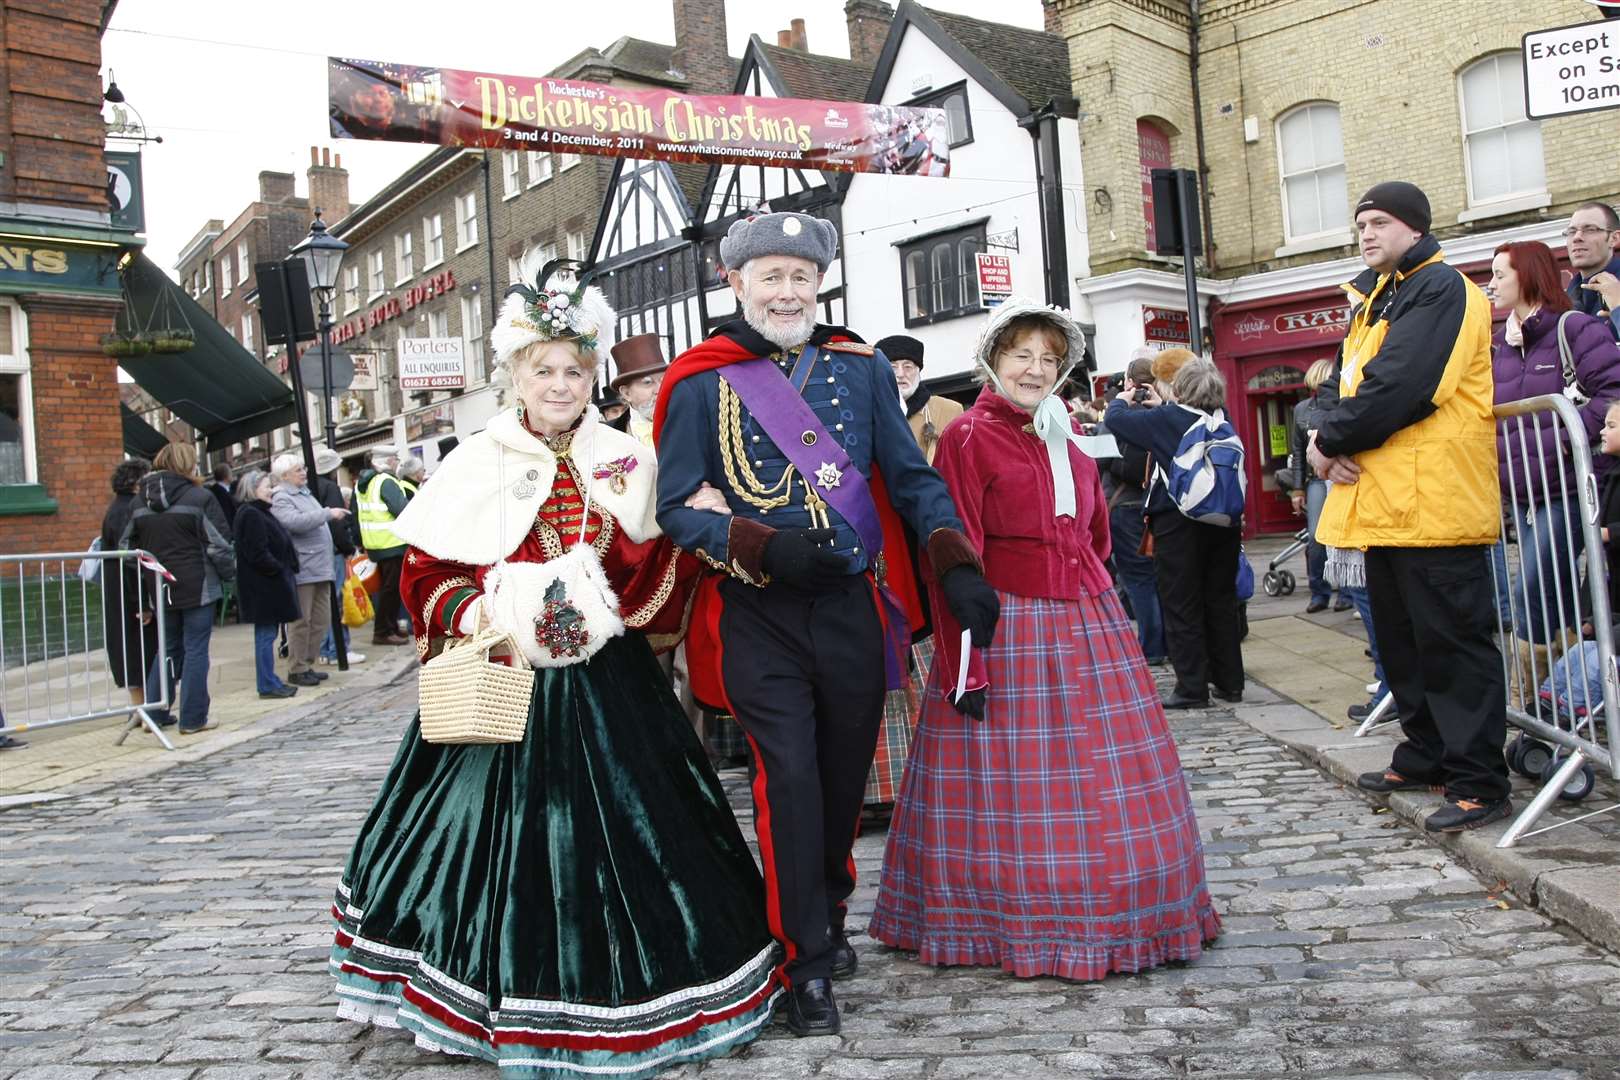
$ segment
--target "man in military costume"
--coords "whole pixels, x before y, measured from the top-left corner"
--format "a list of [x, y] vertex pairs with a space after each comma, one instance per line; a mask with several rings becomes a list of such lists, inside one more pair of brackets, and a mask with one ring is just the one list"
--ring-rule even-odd
[[[836, 1033], [840, 1022], [829, 979], [853, 975], [858, 959], [843, 932], [845, 901], [855, 886], [851, 851], [887, 688], [901, 684], [910, 637], [924, 628], [905, 525], [921, 540], [926, 571], [938, 576], [949, 606], [980, 648], [990, 643], [999, 609], [943, 483], [926, 463], [899, 408], [895, 377], [884, 357], [843, 327], [816, 325], [818, 285], [836, 250], [836, 228], [802, 213], [772, 213], [735, 223], [719, 249], [744, 315], [676, 359], [665, 378], [654, 418], [659, 449], [658, 520], [666, 534], [713, 567], [694, 601], [687, 645], [698, 700], [736, 716], [754, 750], [753, 791], [770, 926], [784, 948], [788, 1025], [800, 1036]], [[722, 491], [730, 516], [689, 509], [686, 500], [706, 485]]]

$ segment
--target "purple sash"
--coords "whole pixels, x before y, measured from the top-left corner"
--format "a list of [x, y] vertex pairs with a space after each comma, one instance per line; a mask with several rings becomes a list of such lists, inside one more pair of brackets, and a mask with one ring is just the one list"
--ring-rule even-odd
[[[833, 438], [805, 400], [773, 362], [763, 357], [729, 364], [722, 369], [721, 377], [732, 387], [752, 415], [816, 494], [840, 514], [861, 539], [876, 577], [877, 560], [883, 549], [883, 532], [869, 484], [837, 439]], [[899, 689], [904, 683], [906, 667], [903, 661], [911, 632], [899, 602], [880, 581], [879, 592], [885, 606], [886, 668], [889, 689]], [[829, 487], [817, 482], [818, 475], [829, 466], [838, 472], [836, 485]], [[805, 353], [813, 353], [815, 347], [806, 345]]]

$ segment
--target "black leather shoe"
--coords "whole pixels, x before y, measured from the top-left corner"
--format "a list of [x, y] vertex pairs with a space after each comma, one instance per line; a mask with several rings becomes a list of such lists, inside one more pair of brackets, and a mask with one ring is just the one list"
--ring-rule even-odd
[[841, 1022], [830, 979], [818, 978], [790, 987], [786, 1000], [786, 1024], [796, 1037], [806, 1037], [836, 1035], [840, 1032]]
[[1328, 609], [1329, 605], [1328, 601], [1322, 600], [1311, 600], [1305, 609], [1305, 614], [1314, 614], [1319, 613]]
[[843, 980], [854, 976], [858, 968], [858, 956], [855, 949], [848, 940], [843, 931], [833, 931], [832, 936], [833, 943], [831, 969], [834, 980]]
[[1178, 692], [1174, 692], [1162, 699], [1162, 706], [1167, 710], [1173, 710], [1203, 708], [1209, 707], [1210, 702], [1208, 697], [1197, 697], [1185, 696]]
[[306, 673], [314, 678], [318, 682], [327, 680], [330, 677], [328, 673], [314, 670], [310, 670]]
[[1476, 828], [1508, 817], [1512, 811], [1511, 799], [1505, 797], [1494, 802], [1481, 802], [1463, 799], [1448, 798], [1444, 806], [1430, 815], [1425, 821], [1426, 831], [1453, 833]]
[[1243, 694], [1242, 690], [1232, 691], [1225, 691], [1216, 689], [1211, 692], [1215, 698], [1228, 703], [1241, 703], [1243, 699]]
[[292, 685], [284, 685], [268, 691], [260, 691], [258, 696], [262, 699], [280, 699], [289, 698], [296, 695], [297, 691], [297, 687]]
[[286, 682], [293, 685], [311, 687], [319, 685], [321, 680], [317, 678], [313, 672], [300, 672], [291, 674], [287, 677]]
[[1405, 778], [1391, 769], [1360, 774], [1357, 779], [1358, 788], [1368, 791], [1384, 793], [1403, 790], [1426, 790], [1432, 785], [1426, 780]]

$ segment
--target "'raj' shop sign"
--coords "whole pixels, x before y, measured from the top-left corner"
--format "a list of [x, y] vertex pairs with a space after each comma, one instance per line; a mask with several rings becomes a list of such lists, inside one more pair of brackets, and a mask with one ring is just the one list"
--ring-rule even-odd
[[1251, 311], [1223, 318], [1217, 332], [1217, 346], [1251, 354], [1273, 348], [1287, 348], [1324, 343], [1337, 343], [1345, 334], [1351, 315], [1351, 307], [1341, 302], [1325, 302], [1315, 307], [1277, 312]]
[[333, 342], [341, 344], [404, 314], [418, 305], [457, 287], [453, 271], [446, 270], [406, 290], [398, 297], [390, 298], [362, 314], [334, 326], [332, 333]]
[[1187, 313], [1181, 310], [1144, 306], [1142, 310], [1144, 323], [1144, 340], [1150, 344], [1158, 344], [1190, 346], [1190, 331]]
[[329, 124], [332, 137], [569, 153], [682, 162], [713, 163], [944, 177], [949, 171], [949, 132], [944, 109], [805, 99], [686, 94], [664, 88], [629, 88], [547, 77], [519, 76], [353, 59], [329, 58]]

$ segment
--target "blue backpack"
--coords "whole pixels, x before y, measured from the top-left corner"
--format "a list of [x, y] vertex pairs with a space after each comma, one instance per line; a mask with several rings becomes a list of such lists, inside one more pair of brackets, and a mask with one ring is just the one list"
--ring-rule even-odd
[[1198, 417], [1183, 435], [1169, 469], [1158, 466], [1159, 476], [1179, 511], [1192, 520], [1219, 526], [1236, 525], [1245, 510], [1247, 482], [1244, 447], [1221, 409], [1209, 413], [1188, 409]]

